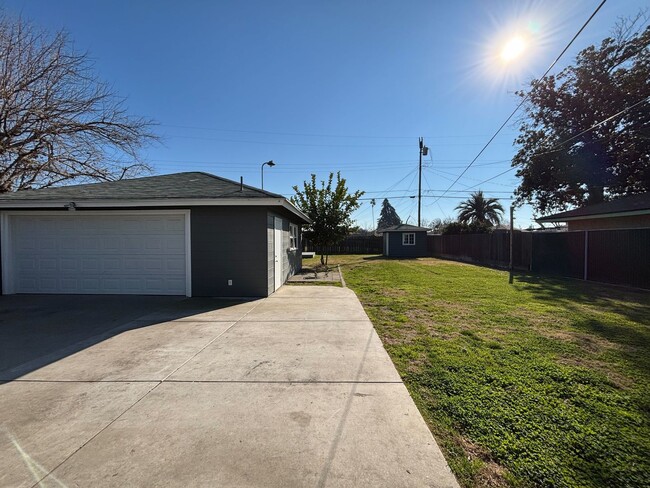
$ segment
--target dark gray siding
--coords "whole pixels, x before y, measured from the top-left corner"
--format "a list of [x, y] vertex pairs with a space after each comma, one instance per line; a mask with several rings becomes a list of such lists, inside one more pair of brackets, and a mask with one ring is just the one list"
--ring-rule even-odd
[[423, 232], [415, 232], [415, 245], [404, 246], [402, 243], [402, 232], [392, 232], [386, 233], [383, 235], [388, 235], [389, 243], [389, 257], [423, 257], [427, 256], [427, 243], [426, 232], [422, 231]]
[[[268, 295], [267, 231], [266, 233], [267, 209], [260, 207], [193, 207], [191, 211], [191, 242], [192, 296], [242, 296], [251, 297]], [[232, 280], [232, 286], [228, 286], [228, 280]]]
[[267, 216], [267, 286], [268, 284], [267, 291], [269, 295], [274, 292], [274, 215], [270, 213]]

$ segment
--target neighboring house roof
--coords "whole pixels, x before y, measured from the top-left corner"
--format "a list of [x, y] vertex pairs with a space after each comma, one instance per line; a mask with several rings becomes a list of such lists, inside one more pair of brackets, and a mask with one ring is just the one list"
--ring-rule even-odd
[[646, 214], [650, 214], [650, 192], [618, 198], [614, 200], [588, 206], [543, 217], [535, 220], [538, 222], [563, 222], [575, 220], [580, 220], [596, 218], [603, 218], [620, 217]]
[[74, 202], [76, 207], [90, 206], [94, 207], [157, 206], [220, 205], [259, 205], [282, 206], [296, 215], [307, 224], [311, 220], [281, 195], [273, 193], [204, 172], [185, 172], [180, 173], [96, 183], [63, 186], [32, 190], [26, 190], [10, 193], [0, 194], [0, 208], [26, 208], [43, 207], [54, 208]]
[[378, 230], [377, 233], [382, 234], [382, 233], [397, 232], [415, 232], [422, 231], [426, 232], [430, 229], [427, 228], [415, 226], [407, 224], [400, 224], [397, 225]]

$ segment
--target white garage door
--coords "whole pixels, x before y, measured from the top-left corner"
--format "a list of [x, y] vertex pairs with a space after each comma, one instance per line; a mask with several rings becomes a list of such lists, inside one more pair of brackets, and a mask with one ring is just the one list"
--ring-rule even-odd
[[9, 244], [3, 265], [5, 269], [5, 293], [131, 294], [186, 295], [186, 263], [185, 213], [145, 214], [104, 213], [93, 214], [77, 211], [56, 215], [8, 215]]

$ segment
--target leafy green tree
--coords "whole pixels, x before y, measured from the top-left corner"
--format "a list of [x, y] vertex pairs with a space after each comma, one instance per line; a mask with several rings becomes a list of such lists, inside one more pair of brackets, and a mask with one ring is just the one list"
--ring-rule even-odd
[[622, 20], [615, 27], [611, 36], [604, 39], [598, 47], [591, 46], [578, 53], [574, 64], [561, 71], [558, 75], [532, 81], [528, 89], [517, 93], [521, 97], [528, 97], [525, 107], [526, 113], [515, 142], [520, 147], [511, 164], [518, 168], [517, 174], [522, 180], [516, 191], [518, 203], [530, 202], [541, 215], [570, 207], [596, 203], [618, 196], [650, 191], [650, 27], [640, 28], [648, 19], [642, 13], [634, 19]]
[[439, 218], [434, 218], [430, 221], [424, 220], [422, 222], [422, 226], [430, 229], [435, 233], [442, 233], [445, 228], [451, 223], [456, 222], [450, 217], [446, 217], [444, 220]]
[[379, 219], [377, 225], [377, 229], [384, 229], [393, 226], [401, 224], [402, 222], [394, 207], [390, 203], [387, 198], [382, 201], [382, 206]]
[[312, 173], [310, 182], [304, 181], [302, 190], [294, 186], [295, 196], [291, 197], [291, 202], [311, 219], [312, 223], [305, 228], [304, 235], [313, 242], [316, 247], [321, 249], [321, 265], [327, 265], [328, 254], [323, 252], [326, 248], [336, 244], [345, 238], [353, 228], [351, 214], [360, 206], [359, 199], [364, 193], [363, 191], [349, 192], [346, 186], [346, 180], [337, 171], [335, 186], [333, 181], [334, 173], [330, 173], [328, 181], [321, 181], [319, 186], [316, 180], [316, 175]]
[[481, 223], [477, 222], [468, 223], [464, 223], [457, 221], [449, 221], [440, 228], [440, 233], [444, 235], [465, 234], [478, 234], [489, 233], [493, 231], [493, 225], [488, 222]]
[[501, 221], [504, 210], [502, 206], [496, 198], [485, 198], [482, 191], [473, 192], [469, 199], [460, 203], [455, 209], [459, 211], [458, 218], [460, 223], [465, 224], [477, 224], [480, 226], [487, 226], [498, 225]]

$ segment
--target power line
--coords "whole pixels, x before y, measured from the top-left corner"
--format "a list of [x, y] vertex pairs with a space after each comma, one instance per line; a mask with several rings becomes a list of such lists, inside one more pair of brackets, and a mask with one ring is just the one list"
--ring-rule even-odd
[[[209, 141], [230, 143], [243, 144], [273, 145], [286, 146], [311, 147], [338, 147], [342, 148], [355, 147], [364, 147], [368, 148], [375, 147], [410, 147], [410, 144], [379, 144], [375, 143], [371, 144], [325, 144], [305, 143], [283, 142], [267, 141], [245, 140], [237, 140], [197, 136], [192, 136], [173, 134], [163, 134], [162, 137], [198, 140], [205, 140]], [[441, 143], [437, 145], [441, 147], [456, 146], [463, 146], [480, 145], [480, 143], [459, 143], [453, 144], [445, 143]]]
[[[551, 149], [544, 151], [535, 153], [528, 157], [530, 158], [541, 155], [548, 154], [559, 151], [563, 145], [597, 128], [603, 124], [619, 116], [641, 104], [650, 100], [650, 96], [643, 99], [607, 118], [595, 124], [589, 128], [555, 145]], [[509, 169], [469, 187], [470, 188], [474, 188], [516, 169], [518, 166], [514, 166]]]
[[[458, 176], [449, 187], [449, 189], [455, 185], [458, 181], [469, 169], [482, 154], [517, 112], [529, 98], [529, 94], [526, 94], [521, 101], [492, 136], [473, 159]], [[608, 0], [602, 0], [598, 6], [583, 25], [549, 67], [541, 77], [540, 79], [544, 79], [570, 47], [606, 2]], [[443, 194], [444, 196], [447, 192], [446, 190]]]
[[476, 187], [493, 180], [516, 169], [516, 167], [512, 167], [492, 177], [482, 181], [468, 188], [476, 188]]
[[[393, 192], [398, 193], [402, 193], [412, 191], [409, 187], [408, 189], [391, 190], [373, 191], [365, 191], [366, 194], [384, 193]], [[432, 189], [426, 189], [422, 192], [434, 192], [441, 193], [445, 190], [439, 189], [436, 190]], [[457, 193], [462, 192], [464, 193], [471, 192], [471, 190], [451, 190], [450, 193]], [[491, 191], [488, 193], [513, 193], [510, 191], [504, 191], [506, 190], [501, 191], [497, 190], [498, 191]], [[423, 176], [428, 185], [428, 180], [423, 172]]]
[[533, 154], [533, 156], [548, 154], [559, 151], [561, 146], [595, 129], [606, 122], [610, 121], [628, 111], [650, 100], [650, 96], [643, 99], [607, 118], [599, 122], [593, 126], [557, 144], [552, 148], [550, 150]]
[[[375, 197], [369, 198], [364, 198], [359, 200], [370, 200], [372, 199], [379, 200], [383, 197], [386, 197], [386, 193], [391, 191], [398, 185], [408, 178], [412, 174], [416, 173], [418, 170], [417, 165], [403, 177], [401, 179], [394, 183], [386, 190], [380, 195]], [[360, 211], [357, 215], [357, 219], [368, 211], [368, 208]], [[393, 198], [395, 197], [390, 197]]]
[[[422, 195], [422, 198], [435, 198], [440, 199], [442, 198], [459, 200], [466, 199], [466, 196], [439, 195]], [[412, 195], [405, 195], [391, 196], [390, 198], [391, 200], [400, 199], [417, 199], [417, 193]], [[362, 197], [358, 199], [361, 201], [368, 201], [374, 199], [371, 197]], [[499, 197], [499, 199], [504, 200], [514, 200], [514, 197]], [[431, 205], [432, 205], [438, 201], [434, 201]]]
[[[457, 175], [456, 174], [439, 170], [432, 170], [436, 173], [439, 173], [440, 175], [444, 174], [449, 175], [453, 177]], [[480, 181], [480, 178], [465, 177], [466, 179], [474, 181]], [[501, 183], [494, 183], [500, 186], [510, 187], [512, 185], [509, 185]], [[470, 185], [472, 186], [465, 185], [467, 189], [476, 185]], [[450, 180], [452, 179], [450, 178], [446, 178]], [[447, 191], [453, 191], [448, 189]]]
[[[355, 135], [306, 133], [283, 132], [271, 131], [245, 130], [195, 126], [170, 124], [157, 124], [163, 127], [178, 128], [182, 129], [234, 133], [252, 134], [273, 135], [305, 137], [340, 138], [367, 139], [412, 139], [418, 136], [396, 136], [374, 135]], [[463, 135], [447, 135], [423, 136], [430, 139], [465, 138], [474, 138], [485, 137], [485, 134], [477, 134], [475, 135], [465, 134]]]
[[[273, 145], [308, 147], [389, 147], [408, 147], [411, 145], [405, 144], [323, 144], [303, 143], [281, 142], [266, 141], [244, 140], [235, 140], [207, 137], [195, 136], [173, 135], [163, 134], [164, 137], [185, 139], [200, 140], [231, 143], [244, 144]], [[461, 146], [466, 144], [457, 144]]]
[[[225, 161], [203, 160], [199, 161], [193, 160], [181, 160], [159, 159], [148, 160], [154, 162], [202, 164], [248, 164], [254, 165], [257, 169], [257, 162], [240, 163], [235, 163], [232, 161]], [[351, 166], [362, 165], [372, 167], [378, 164], [408, 163], [412, 163], [418, 161], [414, 158], [403, 160], [360, 161], [348, 163]], [[283, 161], [280, 164], [294, 167], [301, 166], [308, 167], [312, 167], [326, 165], [331, 165], [331, 163], [317, 163], [299, 162], [295, 163]]]

